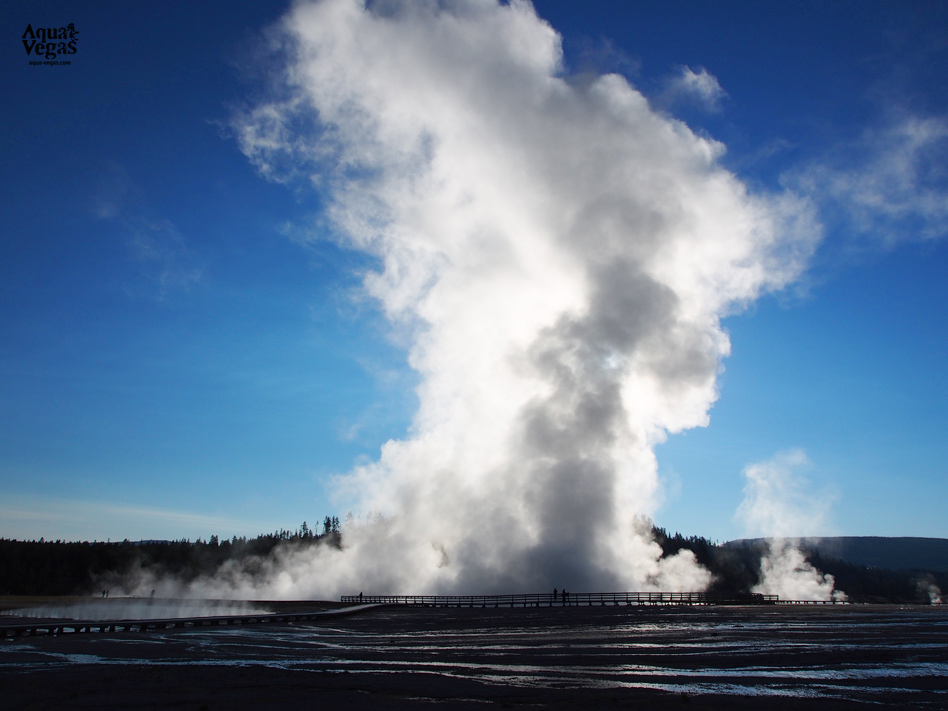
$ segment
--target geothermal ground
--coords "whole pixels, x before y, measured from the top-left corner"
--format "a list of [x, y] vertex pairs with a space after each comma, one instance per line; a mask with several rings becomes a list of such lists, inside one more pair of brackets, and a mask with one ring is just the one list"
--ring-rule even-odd
[[176, 707], [201, 709], [302, 708], [374, 709], [477, 708], [494, 705], [510, 708], [688, 708], [851, 709], [877, 707], [948, 709], [948, 607], [833, 606], [790, 608], [712, 607], [678, 608], [620, 607], [483, 609], [369, 608], [359, 614], [309, 623], [161, 631], [144, 634], [102, 634], [20, 638], [0, 641], [0, 706], [4, 709], [58, 708], [84, 709]]

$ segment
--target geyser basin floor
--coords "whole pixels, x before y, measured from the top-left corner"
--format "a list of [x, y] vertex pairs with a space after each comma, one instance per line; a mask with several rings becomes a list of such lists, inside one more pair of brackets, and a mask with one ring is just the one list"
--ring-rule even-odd
[[25, 606], [12, 606], [8, 609], [0, 610], [0, 624], [13, 619], [54, 619], [95, 621], [108, 620], [150, 619], [235, 615], [266, 614], [271, 608], [253, 602], [220, 600], [126, 598], [67, 598], [60, 600], [52, 598], [43, 603], [31, 604], [29, 600], [24, 598]]
[[341, 708], [402, 709], [428, 707], [434, 702], [448, 708], [483, 708], [485, 703], [561, 708], [586, 707], [734, 708], [817, 709], [860, 708], [881, 704], [900, 708], [941, 709], [948, 707], [948, 609], [853, 606], [844, 608], [692, 608], [671, 610], [648, 608], [431, 609], [377, 608], [359, 615], [318, 624], [155, 633], [145, 636], [34, 638], [0, 643], [0, 676], [4, 708], [31, 708], [38, 703], [58, 708], [147, 707], [195, 704], [209, 708], [312, 708], [336, 703]]

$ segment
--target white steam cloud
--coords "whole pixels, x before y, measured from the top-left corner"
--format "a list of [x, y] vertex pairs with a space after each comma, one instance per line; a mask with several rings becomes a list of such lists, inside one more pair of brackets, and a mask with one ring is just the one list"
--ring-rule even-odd
[[770, 460], [749, 465], [744, 470], [745, 484], [745, 497], [737, 512], [737, 517], [743, 520], [749, 534], [768, 537], [768, 550], [761, 560], [761, 578], [753, 592], [778, 595], [781, 599], [814, 601], [845, 600], [846, 594], [836, 589], [833, 575], [823, 574], [808, 562], [800, 546], [799, 536], [814, 536], [824, 532], [830, 504], [829, 497], [808, 492], [805, 479], [799, 474], [799, 470], [808, 466], [809, 461], [800, 449], [779, 453]]
[[937, 584], [928, 579], [923, 579], [918, 581], [917, 586], [919, 590], [927, 595], [931, 605], [936, 605], [944, 604], [943, 599], [943, 593]]
[[659, 97], [660, 102], [673, 106], [681, 104], [692, 104], [713, 113], [720, 111], [722, 101], [727, 97], [727, 93], [720, 85], [716, 77], [707, 72], [703, 67], [697, 72], [686, 66], [680, 68], [679, 73], [669, 80], [665, 89]]
[[419, 408], [407, 439], [385, 443], [378, 462], [358, 468], [337, 482], [360, 510], [382, 512], [385, 518], [345, 528], [344, 551], [323, 547], [285, 555], [261, 594], [278, 597], [359, 592], [490, 592], [540, 589], [703, 589], [711, 576], [687, 553], [664, 560], [644, 518], [655, 511], [659, 484], [653, 447], [674, 432], [706, 425], [728, 339], [719, 320], [770, 290], [780, 289], [799, 276], [819, 237], [808, 204], [792, 195], [755, 195], [716, 162], [724, 148], [659, 112], [620, 75], [573, 81], [563, 72], [560, 37], [525, 1], [379, 2], [369, 9], [356, 0], [328, 0], [296, 4], [273, 37], [287, 59], [279, 98], [246, 111], [234, 124], [242, 149], [263, 173], [279, 181], [306, 173], [327, 201], [332, 229], [346, 244], [377, 256], [382, 266], [363, 281], [395, 325], [411, 333], [410, 364], [420, 375]]

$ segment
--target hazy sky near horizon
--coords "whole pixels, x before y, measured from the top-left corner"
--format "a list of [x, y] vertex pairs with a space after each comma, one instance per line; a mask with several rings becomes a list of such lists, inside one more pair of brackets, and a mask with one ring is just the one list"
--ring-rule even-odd
[[[157, 539], [252, 535], [346, 514], [331, 497], [331, 479], [377, 458], [384, 442], [405, 437], [416, 409], [418, 377], [407, 364], [407, 343], [360, 284], [378, 260], [341, 243], [326, 226], [324, 194], [301, 178], [265, 176], [242, 152], [233, 119], [270, 92], [275, 69], [265, 30], [289, 10], [283, 2], [31, 3], [15, 0], [0, 7], [3, 45], [0, 176], [0, 538]], [[578, 85], [594, 74], [619, 73], [661, 113], [722, 144], [719, 162], [753, 193], [789, 190], [813, 207], [821, 238], [802, 275], [786, 288], [764, 296], [722, 320], [731, 341], [708, 426], [673, 434], [655, 449], [663, 496], [654, 521], [672, 531], [724, 540], [758, 533], [740, 512], [750, 472], [779, 467], [789, 477], [777, 494], [814, 513], [795, 520], [800, 535], [947, 536], [948, 356], [948, 4], [926, 2], [598, 2], [538, 2], [535, 9], [563, 38], [564, 72]], [[70, 66], [31, 66], [20, 37], [25, 29], [70, 24], [79, 32]]]

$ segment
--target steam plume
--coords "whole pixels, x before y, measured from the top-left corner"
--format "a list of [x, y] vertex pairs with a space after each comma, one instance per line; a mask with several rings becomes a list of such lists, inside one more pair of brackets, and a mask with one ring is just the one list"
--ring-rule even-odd
[[932, 580], [930, 575], [924, 575], [917, 582], [917, 588], [928, 597], [930, 604], [934, 605], [939, 604], [943, 604], [943, 594], [939, 586]]
[[340, 494], [354, 498], [359, 511], [383, 511], [385, 518], [345, 529], [346, 550], [286, 555], [267, 595], [332, 594], [362, 590], [467, 592], [533, 589], [702, 589], [710, 578], [688, 553], [664, 560], [644, 517], [655, 512], [659, 484], [653, 447], [671, 433], [706, 424], [728, 340], [719, 318], [798, 277], [818, 237], [806, 203], [792, 195], [753, 195], [717, 162], [723, 146], [652, 110], [647, 100], [617, 74], [574, 80], [564, 73], [559, 35], [525, 1], [382, 2], [369, 9], [354, 0], [297, 3], [273, 36], [287, 60], [278, 96], [241, 114], [234, 124], [243, 151], [265, 175], [280, 181], [306, 174], [325, 198], [332, 231], [348, 245], [377, 256], [381, 267], [365, 276], [364, 285], [395, 325], [411, 334], [409, 364], [420, 374], [419, 407], [407, 439], [386, 442], [378, 460], [339, 479]]
[[846, 594], [834, 589], [836, 579], [831, 575], [822, 573], [808, 562], [800, 546], [799, 535], [814, 534], [824, 527], [829, 507], [829, 498], [817, 496], [805, 491], [805, 482], [796, 471], [810, 464], [802, 450], [791, 450], [777, 455], [769, 461], [748, 465], [743, 472], [746, 480], [745, 497], [738, 511], [738, 517], [743, 519], [751, 534], [768, 536], [768, 552], [761, 558], [761, 579], [754, 592], [777, 595], [785, 600], [846, 600]]

